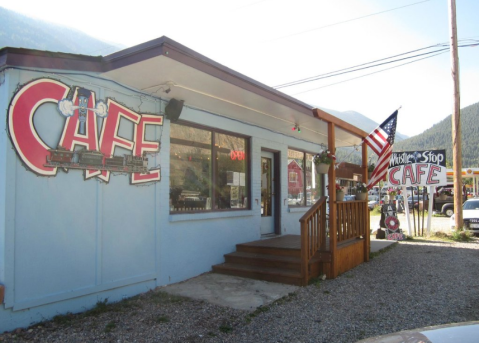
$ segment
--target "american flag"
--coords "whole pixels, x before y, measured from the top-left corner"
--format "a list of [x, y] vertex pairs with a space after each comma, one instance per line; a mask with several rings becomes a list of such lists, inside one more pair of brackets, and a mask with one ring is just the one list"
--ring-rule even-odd
[[397, 118], [398, 112], [397, 110], [391, 115], [380, 125], [363, 140], [379, 157], [375, 168], [368, 183], [367, 188], [370, 189], [382, 179], [385, 177], [388, 169], [390, 158], [392, 153], [396, 130]]

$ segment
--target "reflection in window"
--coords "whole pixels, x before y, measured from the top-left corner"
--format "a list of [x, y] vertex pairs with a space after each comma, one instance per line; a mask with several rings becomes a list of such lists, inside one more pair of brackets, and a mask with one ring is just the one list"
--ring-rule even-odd
[[246, 138], [234, 136], [209, 130], [171, 123], [170, 175], [170, 212], [193, 211], [206, 211], [228, 209], [240, 209], [249, 208], [248, 198], [247, 173], [248, 169], [246, 156], [248, 149]]
[[314, 171], [313, 161], [313, 154], [303, 152], [289, 149], [288, 152], [288, 202], [289, 206], [309, 206], [316, 202], [323, 194], [322, 187], [324, 182], [323, 177]]

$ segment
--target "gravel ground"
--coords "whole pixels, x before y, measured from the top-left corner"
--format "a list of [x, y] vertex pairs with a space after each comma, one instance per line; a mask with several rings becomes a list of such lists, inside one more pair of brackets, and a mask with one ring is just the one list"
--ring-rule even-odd
[[479, 279], [476, 273], [479, 268], [479, 239], [466, 243], [427, 242], [416, 240], [399, 243], [365, 263], [333, 280], [321, 281], [302, 288], [268, 306], [259, 308], [253, 312], [229, 309], [204, 302], [174, 296], [161, 292], [161, 288], [119, 303], [108, 305], [100, 304], [93, 310], [83, 314], [60, 316], [49, 322], [45, 322], [30, 328], [0, 335], [0, 342], [329, 342], [352, 342], [372, 336], [421, 327], [456, 322], [479, 320]]

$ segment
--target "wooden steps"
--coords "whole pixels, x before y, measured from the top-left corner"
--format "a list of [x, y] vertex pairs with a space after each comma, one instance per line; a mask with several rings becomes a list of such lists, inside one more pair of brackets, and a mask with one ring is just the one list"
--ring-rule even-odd
[[[225, 255], [225, 263], [213, 266], [213, 271], [219, 273], [261, 280], [288, 284], [297, 285], [301, 285], [300, 236], [292, 235], [288, 235], [270, 239], [257, 241], [236, 245], [236, 252], [230, 253]], [[330, 252], [323, 252], [318, 254], [311, 261], [309, 265], [312, 277], [319, 277], [321, 259], [327, 262], [331, 260]]]

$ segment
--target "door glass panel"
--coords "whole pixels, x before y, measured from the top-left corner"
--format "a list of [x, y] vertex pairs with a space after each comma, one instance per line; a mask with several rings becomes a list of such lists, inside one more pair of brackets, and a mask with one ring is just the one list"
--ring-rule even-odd
[[216, 170], [216, 205], [218, 209], [233, 208], [248, 208], [247, 170], [247, 158], [246, 154], [247, 148], [247, 142], [245, 138], [223, 134], [215, 133]]
[[262, 167], [261, 188], [261, 216], [263, 217], [272, 216], [272, 193], [271, 174], [272, 160], [269, 158], [262, 157], [262, 164], [261, 162]]

